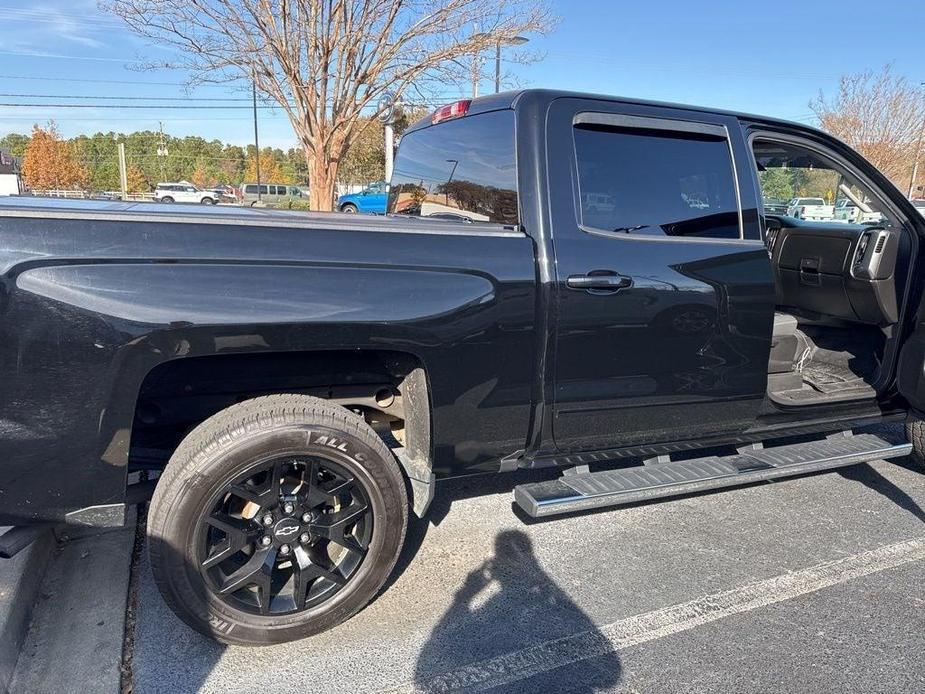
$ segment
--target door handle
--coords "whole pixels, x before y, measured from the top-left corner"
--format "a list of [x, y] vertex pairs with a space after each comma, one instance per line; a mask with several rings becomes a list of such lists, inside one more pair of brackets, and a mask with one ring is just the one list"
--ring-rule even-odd
[[632, 279], [609, 271], [594, 271], [586, 275], [573, 275], [568, 277], [566, 284], [568, 288], [578, 290], [602, 290], [608, 293], [631, 287], [633, 283]]

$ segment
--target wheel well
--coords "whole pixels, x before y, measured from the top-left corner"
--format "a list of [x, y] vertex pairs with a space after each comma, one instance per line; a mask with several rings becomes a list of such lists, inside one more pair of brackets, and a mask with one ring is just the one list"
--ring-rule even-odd
[[262, 395], [282, 393], [301, 393], [332, 400], [364, 417], [395, 452], [410, 478], [431, 477], [430, 404], [423, 364], [411, 354], [388, 351], [325, 351], [219, 355], [172, 360], [159, 365], [148, 374], [139, 391], [134, 415], [129, 463], [129, 471], [163, 469], [178, 444], [199, 423], [233, 404]]

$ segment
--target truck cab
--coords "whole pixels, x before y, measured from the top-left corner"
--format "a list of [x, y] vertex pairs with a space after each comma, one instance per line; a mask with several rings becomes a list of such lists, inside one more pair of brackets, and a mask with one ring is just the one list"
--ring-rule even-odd
[[[914, 312], [917, 296], [907, 299], [922, 221], [894, 187], [847, 147], [813, 128], [742, 115], [670, 105], [531, 91], [457, 106], [452, 118], [433, 117], [405, 133], [393, 176], [390, 212], [424, 216], [451, 211], [473, 223], [496, 220], [518, 225], [538, 243], [538, 273], [547, 305], [538, 317], [547, 357], [536, 387], [544, 394], [534, 421], [531, 456], [550, 457], [753, 432], [782, 423], [808, 423], [846, 412], [877, 414], [893, 400], [898, 351], [909, 328], [902, 323], [904, 306]], [[864, 225], [832, 221], [823, 197], [826, 191], [842, 191], [865, 206]], [[818, 195], [792, 198], [789, 215], [769, 213], [761, 202], [786, 179], [786, 184]]]

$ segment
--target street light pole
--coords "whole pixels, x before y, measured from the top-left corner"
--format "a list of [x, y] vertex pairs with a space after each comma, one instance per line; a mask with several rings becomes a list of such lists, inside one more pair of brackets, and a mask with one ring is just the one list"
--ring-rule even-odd
[[501, 49], [502, 43], [509, 45], [521, 45], [526, 44], [529, 40], [528, 38], [521, 36], [515, 36], [505, 41], [500, 40], [496, 42], [495, 71], [495, 93], [499, 93], [501, 84]]
[[[925, 89], [923, 91], [923, 121], [920, 128], [914, 155], [913, 167], [909, 185], [908, 198], [912, 199], [914, 193], [923, 141], [923, 137], [925, 137]], [[925, 88], [925, 82], [919, 84]]]
[[501, 66], [501, 42], [496, 42], [495, 70], [495, 93], [500, 93]]

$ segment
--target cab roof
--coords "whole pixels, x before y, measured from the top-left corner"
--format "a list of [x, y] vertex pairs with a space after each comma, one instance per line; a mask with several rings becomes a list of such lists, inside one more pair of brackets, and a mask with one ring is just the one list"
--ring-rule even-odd
[[[779, 125], [802, 130], [820, 132], [815, 128], [803, 123], [742, 112], [686, 104], [639, 99], [618, 96], [550, 89], [526, 89], [498, 93], [472, 99], [466, 116], [504, 109], [514, 109], [528, 101], [547, 105], [558, 98], [569, 98], [608, 101], [608, 102], [676, 109], [729, 116], [755, 122]], [[405, 133], [408, 133], [431, 126], [432, 111], [413, 124]]]

